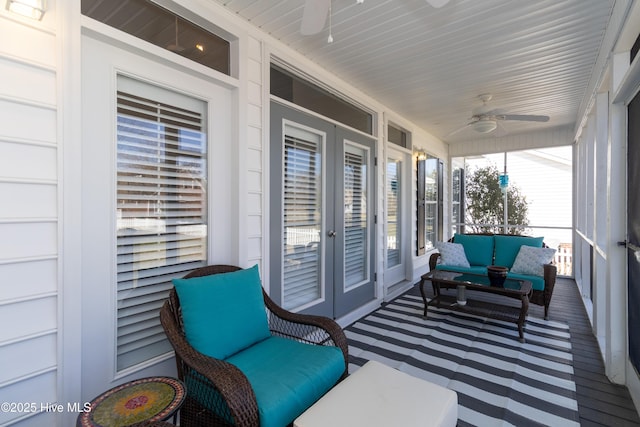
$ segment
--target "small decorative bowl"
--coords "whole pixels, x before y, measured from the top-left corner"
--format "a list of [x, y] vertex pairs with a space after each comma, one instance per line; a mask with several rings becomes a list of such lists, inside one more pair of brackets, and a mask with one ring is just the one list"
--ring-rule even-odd
[[487, 267], [487, 272], [491, 286], [502, 287], [506, 279], [508, 271], [507, 267], [491, 265]]

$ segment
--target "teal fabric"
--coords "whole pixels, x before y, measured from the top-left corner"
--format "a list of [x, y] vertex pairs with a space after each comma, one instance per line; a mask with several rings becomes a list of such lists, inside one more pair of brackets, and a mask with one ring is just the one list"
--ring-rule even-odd
[[[529, 280], [532, 284], [532, 289], [542, 291], [545, 287], [544, 278], [540, 276], [526, 275], [522, 274], [518, 274], [509, 272], [507, 275], [507, 278], [512, 279], [525, 280]], [[470, 273], [482, 275], [486, 275], [487, 271], [486, 267], [478, 266], [473, 266], [469, 268], [453, 266], [441, 265], [440, 264], [436, 266], [436, 270], [445, 270], [457, 272], [462, 273]]]
[[459, 243], [463, 245], [467, 259], [471, 266], [487, 266], [493, 264], [494, 242], [494, 236], [475, 235], [455, 234], [453, 239], [454, 243]]
[[452, 266], [441, 264], [436, 265], [436, 270], [444, 270], [462, 273], [470, 273], [482, 275], [487, 275], [487, 268], [484, 266], [476, 266], [468, 267]]
[[515, 260], [522, 245], [541, 248], [543, 244], [543, 237], [510, 236], [495, 235], [495, 259], [494, 264], [500, 266], [504, 266], [508, 268], [512, 267]]
[[270, 335], [257, 264], [253, 268], [227, 273], [223, 273], [187, 279], [172, 279], [180, 301], [186, 339], [197, 351], [214, 358], [223, 359], [237, 352], [269, 337]]
[[235, 365], [246, 375], [254, 391], [259, 409], [260, 427], [281, 427], [289, 424], [337, 383], [346, 368], [341, 350], [336, 347], [313, 345], [273, 336], [225, 360]]
[[507, 275], [507, 279], [529, 280], [532, 284], [532, 289], [540, 291], [544, 290], [545, 286], [544, 278], [541, 276], [518, 274], [509, 272]]

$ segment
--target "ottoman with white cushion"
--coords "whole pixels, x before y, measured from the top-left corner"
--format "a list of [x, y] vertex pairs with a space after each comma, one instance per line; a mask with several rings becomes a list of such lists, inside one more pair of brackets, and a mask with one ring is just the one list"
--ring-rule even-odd
[[294, 421], [294, 427], [380, 426], [401, 426], [405, 427], [418, 426], [457, 426], [457, 393], [444, 387], [419, 379], [375, 361], [370, 361], [336, 386]]

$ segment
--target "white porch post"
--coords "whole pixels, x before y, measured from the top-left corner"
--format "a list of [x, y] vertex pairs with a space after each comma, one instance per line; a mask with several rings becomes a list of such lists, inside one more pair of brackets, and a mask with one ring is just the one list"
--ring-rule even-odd
[[[626, 343], [627, 339], [627, 266], [626, 262], [627, 254], [626, 249], [617, 245], [617, 241], [626, 240], [626, 211], [627, 167], [626, 162], [627, 156], [626, 131], [627, 123], [627, 107], [620, 103], [611, 103], [609, 150], [610, 161], [609, 168], [609, 183], [608, 188], [609, 200], [608, 245], [607, 243], [608, 263], [607, 309], [608, 315], [607, 329], [606, 333], [609, 339], [604, 350], [606, 376], [614, 383], [625, 384], [625, 366], [627, 355]], [[614, 90], [629, 66], [629, 52], [617, 54], [613, 57], [612, 72], [612, 84]]]

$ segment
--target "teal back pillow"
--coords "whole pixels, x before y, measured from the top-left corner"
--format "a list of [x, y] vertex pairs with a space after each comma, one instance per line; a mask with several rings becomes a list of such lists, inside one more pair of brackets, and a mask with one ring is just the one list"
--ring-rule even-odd
[[504, 266], [508, 268], [512, 267], [519, 252], [521, 246], [525, 245], [540, 248], [543, 246], [543, 237], [512, 236], [495, 235], [495, 265]]
[[214, 358], [224, 359], [270, 336], [258, 268], [257, 264], [251, 268], [228, 273], [223, 273], [200, 277], [172, 280], [180, 301], [186, 339], [197, 351]]
[[454, 243], [459, 243], [463, 245], [468, 262], [472, 266], [485, 266], [493, 264], [494, 240], [494, 236], [480, 235], [455, 234], [453, 238]]

